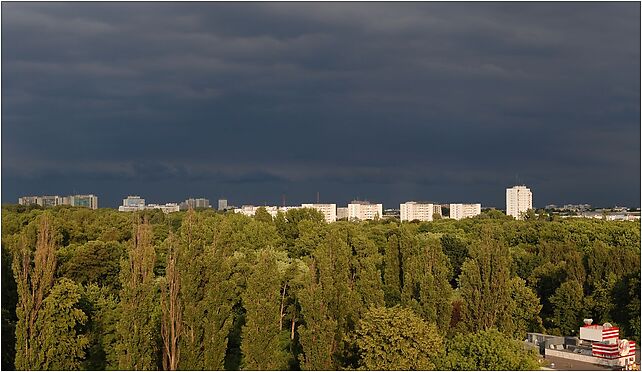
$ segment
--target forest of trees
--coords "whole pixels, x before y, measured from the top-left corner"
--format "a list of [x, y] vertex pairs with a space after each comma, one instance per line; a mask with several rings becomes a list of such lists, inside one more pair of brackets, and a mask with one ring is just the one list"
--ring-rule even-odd
[[56, 370], [219, 370], [458, 369], [537, 369], [538, 355], [523, 344], [527, 331], [574, 336], [585, 317], [619, 326], [623, 337], [640, 341], [640, 222], [538, 217], [519, 222], [494, 210], [471, 219], [404, 223], [392, 220], [325, 223], [321, 213], [308, 209], [291, 210], [274, 218], [261, 209], [254, 218], [209, 210], [164, 214], [159, 211], [124, 213], [108, 209], [93, 210], [68, 207], [43, 208], [5, 205], [2, 210], [2, 369]]

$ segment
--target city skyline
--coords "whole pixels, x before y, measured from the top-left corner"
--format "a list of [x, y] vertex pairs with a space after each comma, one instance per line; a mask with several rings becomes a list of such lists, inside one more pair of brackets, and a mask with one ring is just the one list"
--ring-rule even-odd
[[640, 21], [638, 3], [307, 3], [3, 3], [2, 203], [15, 203], [20, 195], [91, 193], [101, 196], [100, 206], [117, 207], [124, 195], [140, 194], [152, 202], [179, 201], [195, 195], [215, 200], [224, 196], [231, 203], [281, 204], [315, 202], [320, 191], [321, 201], [341, 204], [358, 198], [388, 205], [414, 200], [480, 204], [503, 209], [505, 187], [526, 183], [535, 193], [534, 206], [570, 203], [640, 206]]

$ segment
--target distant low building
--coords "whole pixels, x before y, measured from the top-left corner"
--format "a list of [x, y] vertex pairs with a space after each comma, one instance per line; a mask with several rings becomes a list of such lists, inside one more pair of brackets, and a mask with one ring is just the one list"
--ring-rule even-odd
[[450, 205], [449, 210], [449, 216], [451, 219], [460, 220], [464, 218], [468, 218], [476, 216], [481, 214], [481, 204], [477, 203], [478, 204], [459, 204], [455, 203]]
[[304, 208], [310, 208], [315, 209], [322, 213], [323, 213], [326, 222], [330, 223], [331, 222], [335, 222], [337, 219], [337, 209], [336, 204], [321, 204], [318, 203], [314, 204], [302, 204], [301, 207]]
[[45, 207], [49, 207], [59, 205], [59, 200], [62, 199], [58, 196], [26, 196], [18, 198], [18, 203], [21, 205], [37, 205]]
[[349, 218], [348, 217], [348, 208], [346, 207], [337, 207], [337, 220], [341, 220]]
[[239, 208], [234, 209], [234, 212], [248, 216], [254, 216], [259, 208], [264, 208], [273, 218], [276, 217], [279, 212], [286, 213], [288, 210], [302, 208], [297, 206], [285, 206], [281, 207], [275, 206], [260, 206], [248, 205], [244, 205]]
[[221, 211], [228, 209], [228, 203], [227, 199], [219, 199], [218, 202], [218, 210]]
[[388, 219], [400, 219], [400, 209], [385, 209], [383, 212], [383, 216], [381, 217]]
[[117, 209], [122, 212], [132, 212], [146, 209], [145, 204], [145, 200], [138, 195], [129, 195], [127, 198], [123, 199], [123, 204]]
[[151, 204], [147, 205], [145, 209], [159, 209], [164, 213], [168, 213], [177, 212], [180, 210], [180, 206], [176, 203], [167, 203], [163, 205], [155, 204]]
[[410, 201], [400, 205], [400, 221], [412, 221], [416, 220], [421, 221], [432, 221], [435, 210], [435, 204], [431, 203], [423, 202], [418, 202]]
[[144, 199], [137, 195], [131, 195], [124, 199], [123, 200], [123, 205], [119, 206], [118, 210], [122, 212], [133, 212], [152, 209], [160, 209], [163, 213], [167, 213], [178, 212], [180, 208], [179, 204], [175, 203], [157, 204], [150, 204], [146, 205]]
[[50, 207], [62, 205], [66, 205], [80, 207], [86, 207], [92, 209], [98, 209], [98, 197], [92, 194], [87, 195], [74, 195], [61, 197], [57, 195], [53, 196], [30, 196], [20, 197], [17, 202], [21, 205], [39, 205], [45, 207]]
[[187, 199], [179, 205], [180, 209], [183, 210], [202, 208], [209, 208], [211, 207], [208, 199], [204, 198], [191, 198]]
[[372, 220], [377, 218], [381, 218], [383, 214], [383, 209], [382, 204], [378, 203], [371, 203], [367, 201], [352, 201], [348, 206], [348, 220]]
[[87, 195], [74, 195], [64, 198], [63, 205], [69, 205], [77, 207], [86, 207], [92, 209], [98, 209], [98, 197], [92, 194]]

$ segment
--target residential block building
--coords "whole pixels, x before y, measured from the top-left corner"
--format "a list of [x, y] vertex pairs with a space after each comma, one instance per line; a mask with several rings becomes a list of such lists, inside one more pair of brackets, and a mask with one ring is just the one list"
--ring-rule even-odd
[[516, 186], [506, 189], [506, 214], [512, 216], [518, 220], [522, 219], [525, 212], [532, 208], [532, 194], [531, 190], [524, 185]]
[[150, 204], [145, 207], [145, 209], [159, 209], [164, 213], [168, 213], [177, 212], [180, 210], [180, 206], [176, 203], [167, 203], [163, 205], [155, 204]]
[[435, 210], [435, 204], [431, 203], [426, 203], [410, 201], [400, 205], [400, 221], [411, 221], [415, 220], [424, 221], [433, 221], [433, 214]]
[[336, 215], [337, 220], [347, 219], [348, 217], [348, 208], [346, 207], [337, 207], [337, 217]]
[[18, 204], [25, 205], [36, 204], [45, 207], [50, 207], [62, 205], [85, 207], [93, 209], [98, 209], [98, 197], [92, 194], [87, 195], [74, 195], [61, 197], [57, 195], [53, 196], [28, 196], [18, 198]]
[[219, 211], [226, 210], [228, 207], [228, 203], [227, 199], [219, 199], [218, 202], [218, 209]]
[[382, 204], [371, 203], [367, 201], [353, 201], [348, 204], [348, 220], [372, 220], [376, 218], [381, 218], [383, 215], [383, 209]]
[[325, 220], [328, 223], [337, 221], [337, 211], [336, 204], [320, 204], [302, 204], [301, 207], [304, 208], [310, 208], [315, 209], [319, 211], [324, 214]]
[[211, 207], [208, 199], [204, 198], [191, 198], [187, 199], [179, 205], [180, 209], [183, 210], [202, 208], [209, 208]]
[[477, 203], [478, 204], [459, 204], [455, 203], [455, 204], [451, 203], [449, 207], [449, 216], [451, 219], [460, 220], [460, 219], [473, 217], [481, 214], [481, 204]]
[[145, 200], [138, 195], [129, 195], [127, 198], [123, 199], [123, 205], [119, 206], [118, 210], [122, 212], [130, 212], [137, 211], [145, 209]]
[[238, 213], [248, 216], [254, 216], [259, 208], [265, 208], [266, 210], [273, 218], [276, 217], [279, 212], [284, 213], [291, 209], [296, 209], [301, 207], [293, 206], [285, 206], [281, 207], [275, 206], [260, 206], [248, 205], [244, 205], [239, 208], [235, 208], [233, 212]]

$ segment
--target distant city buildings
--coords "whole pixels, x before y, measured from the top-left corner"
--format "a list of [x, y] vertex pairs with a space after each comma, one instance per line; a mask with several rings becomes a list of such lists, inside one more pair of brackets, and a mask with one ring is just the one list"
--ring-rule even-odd
[[587, 211], [591, 209], [591, 205], [589, 204], [576, 204], [578, 205], [572, 204], [566, 204], [560, 209], [576, 212], [582, 212]]
[[159, 209], [164, 213], [168, 213], [177, 212], [180, 210], [180, 206], [176, 203], [167, 203], [163, 205], [155, 204], [151, 204], [147, 205], [145, 209]]
[[381, 203], [377, 204], [366, 201], [353, 201], [347, 205], [348, 212], [347, 216], [348, 220], [371, 220], [383, 217], [383, 208]]
[[473, 217], [481, 214], [481, 204], [459, 204], [455, 203], [449, 205], [449, 218], [457, 220]]
[[442, 216], [442, 206], [439, 204], [433, 204], [433, 220], [435, 216], [443, 217]]
[[516, 219], [523, 219], [525, 213], [530, 209], [532, 209], [532, 194], [530, 189], [523, 185], [505, 189], [506, 191], [506, 214], [512, 216]]
[[[481, 214], [482, 208], [481, 203], [462, 203], [440, 204], [433, 202], [408, 201], [399, 205], [399, 209], [384, 209], [381, 203], [354, 200], [345, 207], [339, 207], [334, 203], [304, 203], [299, 206], [264, 206], [244, 205], [239, 208], [228, 204], [228, 199], [218, 199], [218, 209], [222, 211], [232, 211], [248, 216], [254, 216], [257, 210], [262, 207], [273, 217], [293, 209], [306, 208], [314, 209], [322, 213], [326, 222], [330, 223], [339, 220], [370, 220], [381, 218], [405, 221], [432, 221], [442, 216], [442, 208], [447, 208], [448, 218], [456, 220], [473, 217]], [[545, 208], [547, 214], [552, 218], [585, 218], [622, 221], [640, 220], [640, 208], [629, 208], [622, 206], [595, 209], [589, 204], [566, 204], [561, 207], [550, 203]], [[208, 198], [189, 198], [179, 204], [173, 202], [162, 204], [145, 204], [146, 200], [138, 195], [128, 195], [117, 209], [123, 212], [132, 212], [153, 209], [158, 209], [167, 214], [187, 209], [212, 208]], [[51, 207], [63, 205], [98, 209], [98, 197], [92, 194], [80, 195], [61, 196], [55, 195], [23, 196], [18, 198], [18, 205], [37, 205], [45, 207]], [[531, 190], [522, 184], [506, 189], [506, 214], [517, 219], [523, 219], [526, 212], [533, 207]]]
[[179, 206], [181, 210], [195, 209], [200, 208], [210, 208], [210, 204], [208, 199], [204, 198], [189, 198], [180, 204]]
[[386, 219], [400, 219], [400, 209], [396, 209], [392, 208], [390, 209], [384, 209], [382, 217]]
[[218, 210], [221, 211], [226, 210], [228, 207], [228, 203], [227, 199], [219, 199], [218, 202]]
[[401, 204], [400, 205], [400, 221], [411, 221], [415, 220], [422, 221], [433, 221], [433, 215], [435, 212], [435, 206], [439, 206], [439, 215], [441, 211], [441, 206], [431, 203], [422, 203], [411, 201]]
[[285, 206], [281, 207], [275, 206], [260, 206], [248, 205], [244, 205], [239, 208], [235, 208], [234, 211], [236, 213], [242, 214], [246, 216], [254, 216], [259, 208], [264, 208], [273, 218], [276, 217], [279, 212], [286, 213], [288, 210], [300, 208], [296, 206]]
[[160, 209], [164, 213], [178, 212], [180, 210], [180, 206], [176, 203], [167, 203], [163, 205], [159, 204], [145, 204], [145, 199], [140, 197], [139, 195], [131, 195], [124, 199], [123, 200], [123, 205], [119, 206], [118, 210], [122, 212], [133, 212], [152, 209]]
[[18, 198], [18, 203], [21, 205], [39, 205], [45, 207], [51, 207], [61, 205], [66, 205], [78, 207], [86, 207], [92, 209], [98, 209], [98, 197], [92, 194], [87, 195], [73, 195], [61, 197], [56, 195], [54, 196], [26, 196]]
[[326, 222], [335, 222], [337, 219], [337, 209], [336, 204], [321, 204], [318, 203], [314, 204], [302, 204], [301, 207], [304, 208], [310, 208], [315, 209], [322, 213], [323, 213]]
[[131, 195], [124, 199], [123, 200], [123, 204], [117, 209], [122, 212], [132, 212], [141, 210], [145, 210], [145, 199], [144, 199], [137, 195]]

